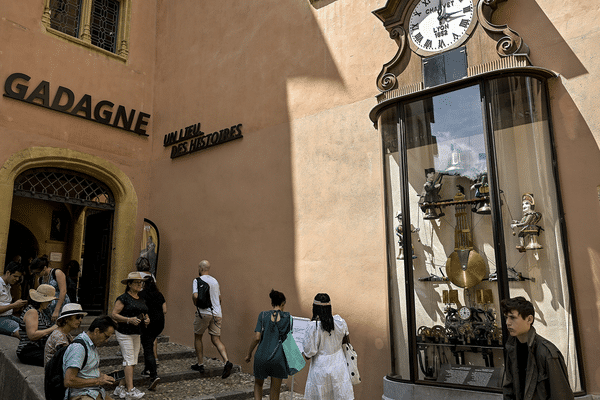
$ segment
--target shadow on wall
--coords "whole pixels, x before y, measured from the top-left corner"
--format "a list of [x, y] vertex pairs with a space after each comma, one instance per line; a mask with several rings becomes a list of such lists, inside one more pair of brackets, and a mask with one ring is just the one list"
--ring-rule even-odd
[[[190, 301], [191, 287], [199, 261], [206, 257], [211, 263], [211, 274], [219, 280], [223, 302], [224, 321], [223, 340], [232, 359], [242, 360], [247, 350], [258, 313], [270, 308], [268, 293], [272, 288], [284, 292], [287, 298], [287, 310], [293, 315], [302, 315], [295, 277], [295, 231], [294, 192], [291, 159], [291, 126], [287, 87], [289, 80], [298, 77], [344, 85], [308, 0], [232, 1], [207, 2], [159, 0], [157, 11], [157, 57], [154, 131], [161, 137], [154, 143], [153, 187], [151, 202], [152, 220], [161, 228], [161, 265], [167, 267], [161, 285], [169, 294], [169, 303], [184, 306], [170, 308], [169, 319], [175, 323], [166, 329], [173, 341], [190, 344], [193, 309]], [[212, 132], [237, 123], [242, 123], [244, 138], [172, 160], [162, 145], [163, 134], [201, 121], [203, 132]], [[304, 382], [296, 379], [297, 388], [304, 388]], [[205, 350], [214, 351], [205, 338]], [[245, 371], [251, 370], [252, 365], [242, 364]], [[312, 101], [310, 92], [303, 101]]]
[[311, 5], [316, 9], [319, 9], [327, 6], [339, 0], [309, 0]]
[[519, 33], [530, 49], [530, 58], [533, 65], [544, 67], [556, 72], [569, 79], [588, 74], [588, 72], [577, 56], [537, 3], [537, 0], [523, 0], [516, 2], [502, 2], [494, 14], [494, 23], [501, 24], [510, 19], [509, 27]]

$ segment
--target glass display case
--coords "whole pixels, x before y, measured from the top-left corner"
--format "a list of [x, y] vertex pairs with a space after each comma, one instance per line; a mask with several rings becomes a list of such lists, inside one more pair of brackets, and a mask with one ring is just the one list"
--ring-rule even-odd
[[504, 364], [503, 345], [507, 337], [499, 302], [505, 297], [523, 296], [532, 301], [536, 310], [534, 326], [539, 334], [552, 341], [565, 357], [572, 387], [577, 393], [581, 387], [573, 308], [571, 300], [565, 233], [553, 162], [554, 158], [544, 79], [526, 76], [505, 76], [492, 79], [472, 81], [469, 85], [450, 91], [405, 99], [381, 110], [378, 115], [378, 127], [382, 136], [385, 180], [391, 329], [393, 338], [393, 379], [494, 391], [500, 390]]

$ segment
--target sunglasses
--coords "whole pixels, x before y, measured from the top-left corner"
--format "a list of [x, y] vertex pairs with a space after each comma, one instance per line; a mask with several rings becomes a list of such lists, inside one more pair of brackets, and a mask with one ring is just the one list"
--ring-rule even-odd
[[77, 315], [74, 317], [78, 320], [82, 320], [84, 316], [80, 314], [78, 315]]

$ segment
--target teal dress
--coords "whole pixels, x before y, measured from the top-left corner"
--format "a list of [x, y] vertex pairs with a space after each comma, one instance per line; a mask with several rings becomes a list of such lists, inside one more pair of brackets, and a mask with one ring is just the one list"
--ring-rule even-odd
[[290, 329], [291, 318], [289, 313], [276, 310], [264, 311], [259, 314], [255, 332], [261, 332], [261, 338], [254, 357], [254, 375], [256, 379], [264, 380], [268, 377], [286, 379], [289, 374], [289, 369], [286, 361], [281, 342], [285, 339]]

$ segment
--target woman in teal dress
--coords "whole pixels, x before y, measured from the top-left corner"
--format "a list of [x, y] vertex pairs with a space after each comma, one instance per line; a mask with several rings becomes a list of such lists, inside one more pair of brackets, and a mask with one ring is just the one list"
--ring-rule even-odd
[[271, 400], [279, 400], [280, 389], [282, 380], [287, 378], [289, 374], [289, 369], [284, 354], [282, 344], [290, 330], [291, 318], [289, 313], [284, 311], [286, 299], [284, 294], [275, 290], [271, 290], [270, 294], [272, 310], [264, 311], [259, 314], [254, 336], [245, 360], [250, 363], [253, 350], [259, 345], [254, 357], [254, 374], [255, 378], [254, 393], [255, 400], [261, 400], [262, 398], [264, 380], [268, 377], [271, 377], [270, 395]]

